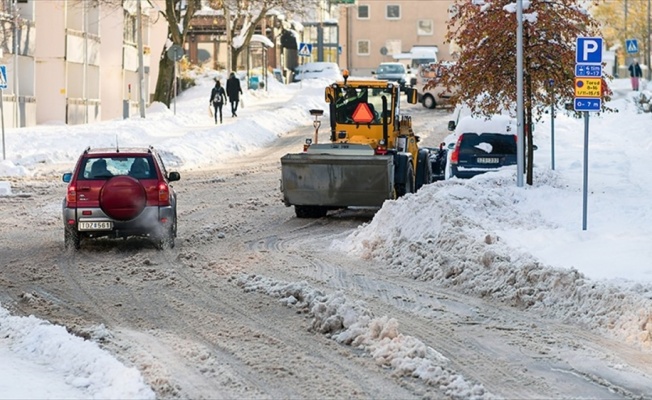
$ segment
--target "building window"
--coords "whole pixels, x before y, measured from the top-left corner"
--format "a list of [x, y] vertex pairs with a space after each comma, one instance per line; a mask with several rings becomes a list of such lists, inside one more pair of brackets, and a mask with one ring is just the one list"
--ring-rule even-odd
[[422, 36], [433, 35], [433, 21], [429, 19], [426, 19], [422, 20], [418, 20], [417, 23], [417, 35]]
[[386, 18], [389, 19], [400, 19], [401, 15], [400, 14], [400, 5], [387, 5], [386, 8]]
[[369, 55], [370, 53], [370, 41], [368, 40], [358, 40], [357, 43], [357, 55]]
[[458, 12], [458, 9], [456, 5], [451, 5], [448, 9], [448, 15], [449, 19], [456, 17]]
[[128, 11], [124, 10], [124, 22], [123, 41], [130, 43], [137, 43], [136, 33], [137, 35], [136, 24], [136, 16], [132, 16]]
[[357, 9], [358, 13], [357, 19], [369, 19], [369, 6], [367, 5], [358, 5]]

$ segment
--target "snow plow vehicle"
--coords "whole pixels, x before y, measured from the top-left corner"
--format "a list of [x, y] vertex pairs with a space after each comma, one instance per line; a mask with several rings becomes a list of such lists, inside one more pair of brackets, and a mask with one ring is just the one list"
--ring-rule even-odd
[[[286, 154], [281, 159], [282, 178], [281, 189], [285, 206], [294, 206], [297, 218], [319, 218], [325, 216], [329, 210], [351, 207], [380, 207], [385, 200], [395, 199], [408, 193], [413, 193], [432, 180], [430, 150], [418, 147], [419, 137], [413, 132], [411, 117], [400, 113], [401, 87], [395, 82], [376, 80], [348, 80], [348, 71], [343, 71], [344, 80], [328, 85], [325, 90], [325, 101], [329, 105], [330, 135], [328, 142], [318, 143], [319, 125], [316, 118], [314, 139], [307, 139], [302, 152]], [[408, 103], [416, 104], [417, 94], [415, 89], [406, 88]], [[322, 110], [313, 110], [319, 116]]]

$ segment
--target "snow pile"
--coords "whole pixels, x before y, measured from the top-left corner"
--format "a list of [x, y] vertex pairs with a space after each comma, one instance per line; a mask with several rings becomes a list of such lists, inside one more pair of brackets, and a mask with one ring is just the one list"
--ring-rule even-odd
[[625, 339], [629, 342], [648, 348], [652, 346], [652, 285], [636, 283], [619, 283], [591, 280], [574, 268], [558, 268], [543, 264], [536, 257], [509, 246], [495, 230], [554, 231], [559, 227], [544, 216], [537, 208], [527, 209], [520, 204], [532, 204], [534, 198], [548, 198], [547, 192], [561, 192], [564, 186], [553, 171], [536, 171], [535, 186], [519, 188], [514, 185], [515, 169], [507, 170], [480, 176], [472, 180], [451, 180], [426, 186], [416, 195], [409, 195], [395, 201], [387, 201], [370, 222], [349, 235], [345, 240], [335, 241], [332, 246], [336, 250], [352, 253], [362, 258], [381, 260], [404, 275], [420, 280], [430, 280], [439, 285], [484, 298], [495, 299], [518, 308], [536, 310], [537, 314], [603, 331]]
[[50, 370], [56, 370], [64, 375], [66, 384], [82, 390], [88, 398], [105, 399], [155, 399], [155, 394], [145, 383], [138, 369], [126, 367], [108, 353], [100, 348], [94, 343], [69, 334], [65, 328], [33, 317], [12, 317], [7, 310], [0, 306], [0, 340], [8, 341], [10, 349], [21, 356], [23, 360], [42, 365], [48, 365]]
[[487, 392], [481, 384], [469, 382], [462, 376], [453, 371], [447, 358], [415, 337], [400, 333], [398, 323], [395, 319], [385, 316], [377, 318], [366, 308], [364, 302], [350, 300], [341, 292], [326, 294], [310, 286], [305, 282], [283, 282], [264, 277], [252, 275], [242, 275], [237, 282], [247, 292], [253, 291], [263, 293], [278, 298], [281, 303], [308, 313], [313, 318], [312, 327], [315, 331], [325, 334], [340, 343], [365, 350], [375, 361], [378, 365], [391, 368], [396, 376], [409, 376], [421, 379], [430, 385], [435, 386], [444, 391], [446, 395], [454, 399], [482, 400], [495, 398]]

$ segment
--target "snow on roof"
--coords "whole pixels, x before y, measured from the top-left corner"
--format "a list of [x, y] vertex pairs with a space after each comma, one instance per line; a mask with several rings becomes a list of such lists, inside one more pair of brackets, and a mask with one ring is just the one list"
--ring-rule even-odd
[[274, 47], [274, 44], [270, 39], [263, 35], [258, 34], [254, 34], [253, 36], [252, 34], [251, 42], [258, 42], [268, 47]]

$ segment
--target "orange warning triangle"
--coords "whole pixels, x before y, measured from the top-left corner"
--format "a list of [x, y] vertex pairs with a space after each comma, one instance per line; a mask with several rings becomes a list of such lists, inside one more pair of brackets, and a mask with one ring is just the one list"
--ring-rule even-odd
[[353, 121], [357, 123], [370, 123], [375, 118], [369, 107], [368, 103], [360, 103], [356, 108], [352, 116]]

